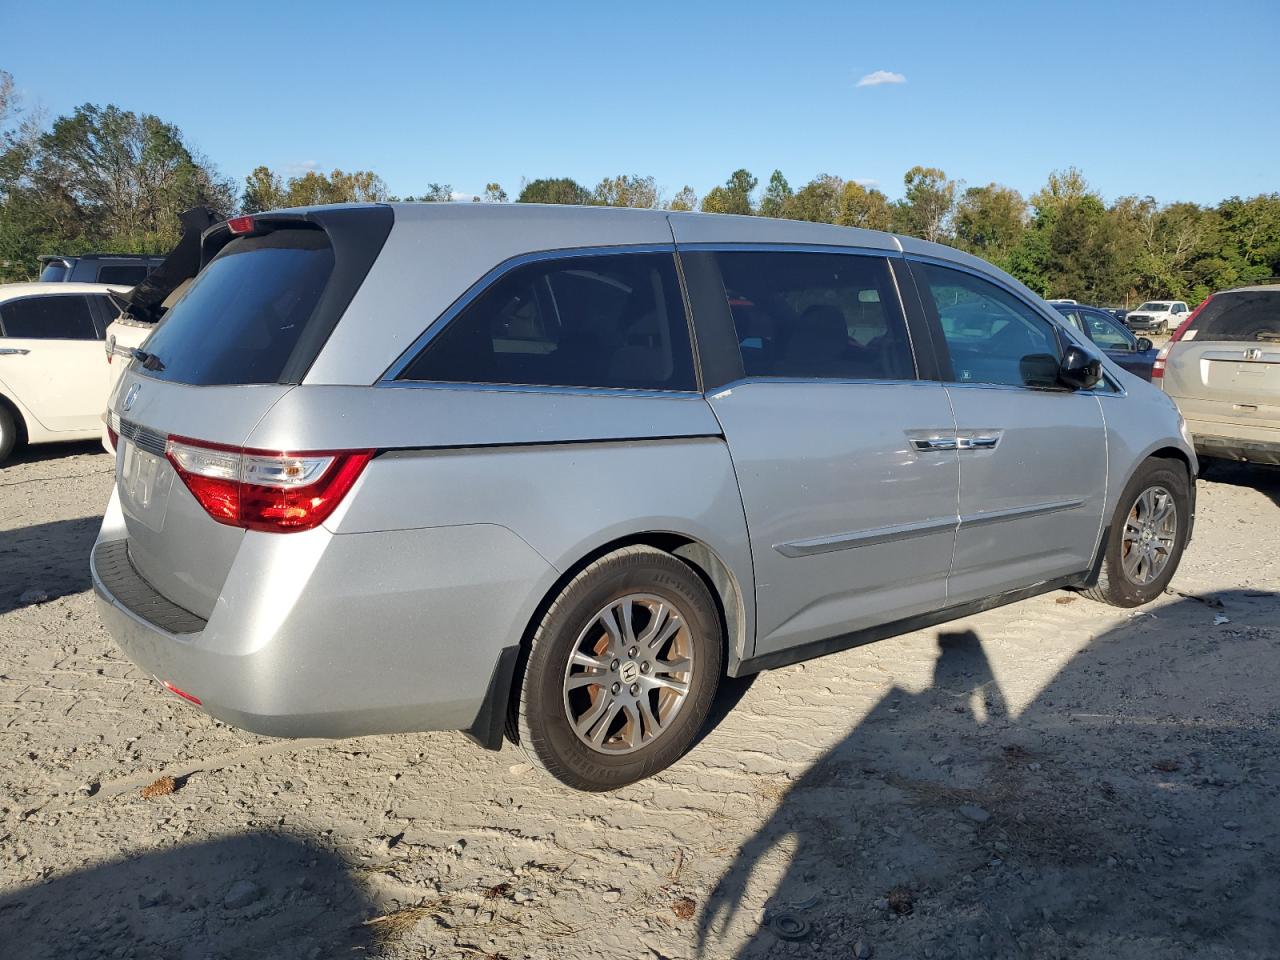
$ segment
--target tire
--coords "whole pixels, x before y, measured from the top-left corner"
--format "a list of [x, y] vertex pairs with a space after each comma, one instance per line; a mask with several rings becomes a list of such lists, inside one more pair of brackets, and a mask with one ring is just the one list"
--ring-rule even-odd
[[0, 403], [0, 465], [6, 462], [15, 450], [20, 438], [20, 429], [12, 412], [4, 403]]
[[1167, 321], [1161, 321], [1156, 331], [1158, 335], [1165, 336], [1168, 334], [1168, 325]]
[[[1177, 569], [1186, 541], [1189, 520], [1190, 482], [1186, 469], [1179, 461], [1149, 459], [1139, 468], [1124, 489], [1110, 526], [1098, 583], [1083, 592], [1092, 599], [1120, 607], [1135, 607], [1152, 601], [1162, 594]], [[1172, 509], [1173, 529], [1163, 522], [1166, 506]], [[1144, 549], [1149, 550], [1146, 565], [1141, 554]], [[1126, 528], [1130, 528], [1130, 538], [1126, 540]]]
[[[585, 791], [609, 791], [650, 776], [677, 761], [690, 746], [706, 721], [723, 669], [724, 632], [716, 603], [701, 577], [683, 561], [656, 548], [633, 546], [614, 551], [590, 564], [564, 587], [542, 618], [533, 635], [521, 681], [518, 703], [510, 732], [533, 764], [569, 787]], [[648, 631], [655, 631], [655, 646], [645, 650]], [[624, 611], [630, 611], [631, 630], [624, 629]], [[688, 670], [671, 670], [672, 664], [686, 664]]]

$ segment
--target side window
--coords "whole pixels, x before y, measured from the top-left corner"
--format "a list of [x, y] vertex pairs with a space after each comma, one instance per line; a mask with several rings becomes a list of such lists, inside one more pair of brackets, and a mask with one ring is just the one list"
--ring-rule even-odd
[[534, 262], [517, 267], [497, 280], [448, 323], [398, 377], [403, 380], [678, 390], [696, 390], [688, 326], [672, 254], [650, 253], [572, 257]]
[[1096, 343], [1105, 349], [1132, 352], [1137, 342], [1120, 329], [1114, 322], [1096, 314], [1087, 314], [1086, 319], [1089, 325], [1089, 336]]
[[923, 275], [936, 308], [949, 351], [954, 377], [958, 381], [1036, 387], [1053, 387], [1057, 381], [1059, 350], [1051, 324], [1018, 298], [995, 284], [964, 272], [930, 264], [914, 266], [917, 273]]
[[0, 305], [0, 325], [5, 336], [14, 338], [92, 340], [98, 337], [87, 299], [79, 295], [52, 295], [54, 296], [30, 297], [10, 301]]
[[844, 379], [916, 379], [914, 361], [896, 290], [885, 258], [841, 253], [732, 251], [716, 255], [736, 330], [745, 374], [760, 377]]

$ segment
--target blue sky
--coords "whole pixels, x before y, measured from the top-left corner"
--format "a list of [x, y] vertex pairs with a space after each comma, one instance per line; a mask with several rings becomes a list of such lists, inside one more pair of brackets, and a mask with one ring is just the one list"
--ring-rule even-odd
[[[764, 181], [778, 167], [796, 187], [819, 172], [875, 182], [892, 197], [900, 196], [902, 174], [915, 163], [936, 166], [972, 186], [995, 180], [1030, 194], [1051, 170], [1076, 164], [1107, 199], [1131, 193], [1211, 204], [1228, 195], [1280, 191], [1279, 2], [1060, 3], [664, 3], [333, 3], [59, 3], [56, 23], [41, 4], [0, 0], [0, 67], [13, 73], [23, 95], [56, 116], [83, 102], [114, 103], [172, 121], [228, 175], [239, 181], [258, 163], [295, 173], [307, 167], [375, 170], [398, 195], [419, 193], [433, 180], [474, 192], [496, 179], [514, 196], [522, 177], [571, 176], [587, 185], [619, 172], [653, 175], [669, 195], [687, 183], [701, 195], [743, 165]], [[858, 87], [860, 78], [881, 70], [906, 80]]]

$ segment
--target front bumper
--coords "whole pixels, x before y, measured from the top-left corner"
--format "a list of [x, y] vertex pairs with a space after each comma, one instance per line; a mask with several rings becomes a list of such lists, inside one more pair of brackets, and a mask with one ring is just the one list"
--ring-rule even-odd
[[[145, 672], [199, 699], [203, 710], [228, 723], [265, 736], [330, 737], [431, 730], [465, 730], [490, 747], [500, 725], [520, 637], [538, 600], [556, 575], [554, 569], [510, 531], [490, 525], [339, 535], [321, 529], [301, 534], [249, 534], [207, 623], [163, 599], [129, 564], [122, 530], [111, 529], [111, 510], [90, 562], [100, 618], [126, 655]], [[299, 571], [296, 553], [312, 553], [310, 564]]]

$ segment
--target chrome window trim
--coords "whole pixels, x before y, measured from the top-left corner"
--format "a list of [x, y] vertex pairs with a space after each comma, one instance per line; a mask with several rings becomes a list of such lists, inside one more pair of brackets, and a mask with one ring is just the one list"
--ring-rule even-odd
[[[737, 243], [730, 241], [720, 242], [678, 243], [678, 252], [768, 252], [848, 255], [902, 260], [904, 256], [901, 250], [845, 245], [802, 244], [771, 242], [751, 242]], [[897, 274], [890, 263], [888, 272], [899, 310], [899, 318], [906, 335], [915, 377], [911, 379], [886, 379], [864, 380], [848, 378], [817, 378], [752, 376], [742, 378], [734, 383], [756, 380], [811, 383], [878, 383], [909, 384], [925, 382], [921, 377], [919, 360]], [[715, 389], [717, 395], [730, 388], [733, 384], [727, 384]]]
[[[375, 385], [384, 386], [393, 382], [408, 383], [451, 383], [448, 381], [400, 381], [396, 380], [443, 328], [500, 279], [514, 270], [529, 264], [550, 260], [597, 256], [654, 253], [668, 253], [675, 258], [676, 248], [675, 243], [662, 243], [568, 248], [531, 251], [511, 257], [494, 266], [471, 285], [442, 313], [423, 330], [381, 376]], [[686, 325], [690, 324], [690, 318], [686, 312]], [[690, 325], [689, 335], [693, 341], [693, 332]], [[615, 388], [593, 388], [584, 389], [616, 389]]]
[[718, 397], [740, 387], [755, 384], [780, 384], [814, 386], [819, 385], [859, 386], [866, 385], [919, 388], [923, 387], [934, 388], [944, 385], [939, 381], [920, 379], [911, 380], [838, 378], [774, 377], [757, 374], [743, 377], [709, 391], [706, 396]]
[[375, 384], [375, 388], [398, 389], [459, 390], [474, 392], [525, 393], [653, 398], [692, 400], [702, 399], [703, 394], [696, 390], [665, 390], [638, 388], [527, 384], [512, 384], [466, 381], [440, 381], [382, 380]]

